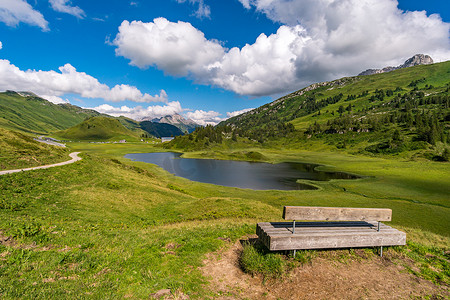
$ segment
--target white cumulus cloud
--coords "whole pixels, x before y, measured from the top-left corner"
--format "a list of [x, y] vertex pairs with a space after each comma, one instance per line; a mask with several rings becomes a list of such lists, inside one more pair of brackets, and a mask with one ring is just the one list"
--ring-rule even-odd
[[83, 19], [86, 15], [84, 11], [80, 8], [77, 6], [72, 6], [72, 4], [70, 0], [49, 0], [50, 6], [51, 4], [52, 9], [58, 12], [66, 13], [74, 16], [80, 19]]
[[226, 113], [226, 117], [222, 118], [220, 113], [215, 111], [210, 111], [196, 110], [193, 112], [188, 112], [184, 115], [188, 118], [194, 121], [198, 124], [203, 126], [210, 125], [216, 125], [222, 121], [249, 111], [254, 109], [253, 108], [249, 108], [247, 109], [243, 109], [238, 111], [228, 112]]
[[0, 21], [11, 27], [16, 27], [20, 22], [25, 23], [34, 26], [40, 27], [43, 31], [49, 31], [48, 23], [40, 12], [34, 9], [26, 0], [0, 0]]
[[66, 102], [59, 97], [65, 94], [76, 94], [86, 98], [101, 98], [107, 101], [117, 102], [127, 100], [138, 102], [167, 102], [167, 95], [165, 91], [161, 90], [160, 94], [152, 96], [146, 93], [142, 93], [139, 89], [133, 86], [123, 84], [117, 85], [111, 88], [106, 85], [101, 83], [95, 78], [83, 72], [78, 72], [73, 66], [69, 64], [59, 67], [59, 72], [54, 71], [30, 70], [24, 71], [12, 64], [8, 60], [0, 59], [0, 90], [31, 91], [42, 97], [54, 102]]
[[250, 4], [250, 0], [239, 0], [244, 7], [248, 9], [252, 8], [251, 7]]
[[198, 124], [203, 126], [210, 125], [215, 125], [219, 123], [219, 122], [223, 120], [223, 118], [220, 118], [220, 113], [219, 113], [215, 111], [209, 111], [197, 110], [193, 112], [188, 112], [186, 113], [186, 117], [192, 120]]
[[228, 112], [227, 113], [227, 118], [229, 118], [240, 115], [241, 114], [245, 113], [254, 109], [255, 108], [246, 108], [248, 109], [243, 109], [238, 111]]
[[186, 22], [170, 22], [162, 17], [147, 23], [139, 21], [123, 22], [113, 43], [116, 47], [116, 54], [128, 58], [131, 64], [143, 68], [154, 66], [173, 76], [183, 76], [193, 79], [198, 83], [217, 86], [242, 95], [259, 96], [283, 93], [300, 88], [315, 82], [334, 79], [344, 76], [355, 75], [368, 68], [376, 68], [400, 64], [408, 58], [418, 53], [428, 54], [437, 61], [444, 61], [450, 59], [450, 23], [446, 23], [436, 14], [428, 16], [424, 11], [405, 12], [398, 9], [398, 3], [394, 0], [240, 0], [244, 7], [262, 13], [275, 22], [282, 23], [276, 33], [269, 35], [261, 34], [254, 43], [248, 44], [241, 48], [225, 49], [219, 41], [206, 39], [203, 33]]
[[215, 63], [224, 55], [224, 50], [218, 42], [207, 40], [202, 32], [193, 27], [190, 23], [182, 22], [173, 23], [164, 18], [156, 18], [153, 22], [147, 23], [136, 21], [131, 22], [123, 21], [119, 28], [119, 32], [113, 42], [116, 47], [116, 54], [127, 58], [131, 60], [130, 64], [143, 68], [150, 66], [155, 66], [169, 74], [179, 76], [189, 76], [191, 73], [196, 75], [204, 73], [206, 76], [208, 65]]
[[139, 121], [144, 120], [142, 119], [151, 120], [157, 118], [163, 117], [167, 115], [179, 114], [183, 112], [181, 105], [178, 101], [168, 102], [166, 105], [157, 105], [145, 107], [140, 106], [132, 107], [125, 106], [117, 107], [112, 106], [108, 104], [103, 104], [97, 107], [91, 108], [101, 113], [104, 113], [113, 116], [123, 116]]
[[242, 95], [262, 96], [282, 92], [291, 88], [297, 84], [295, 61], [299, 52], [303, 49], [310, 39], [305, 33], [304, 29], [300, 26], [291, 27], [285, 26], [281, 26], [276, 33], [269, 36], [262, 34], [256, 39], [255, 43], [246, 45], [242, 48], [231, 48], [215, 65], [215, 67], [211, 73], [212, 77], [206, 77], [205, 79], [212, 82], [213, 84]]
[[210, 18], [210, 12], [211, 14], [210, 7], [204, 3], [204, 0], [175, 0], [179, 3], [190, 2], [188, 3], [198, 5], [198, 9], [195, 11], [194, 15], [198, 18], [202, 19], [203, 18]]
[[435, 14], [428, 16], [425, 11], [404, 12], [398, 9], [398, 2], [394, 0], [273, 0], [240, 0], [244, 7], [248, 8], [253, 7], [258, 11], [266, 14], [268, 18], [276, 22], [280, 22], [291, 27], [300, 25], [304, 28], [310, 39], [303, 49], [297, 53], [295, 61], [296, 77], [302, 82], [308, 83], [316, 81], [333, 79], [339, 76], [353, 75], [367, 68], [382, 67], [401, 64], [406, 59], [417, 53], [429, 54], [437, 61], [450, 59], [450, 24], [443, 22], [439, 15]]
[[0, 49], [2, 49], [3, 45], [1, 41], [0, 42]]

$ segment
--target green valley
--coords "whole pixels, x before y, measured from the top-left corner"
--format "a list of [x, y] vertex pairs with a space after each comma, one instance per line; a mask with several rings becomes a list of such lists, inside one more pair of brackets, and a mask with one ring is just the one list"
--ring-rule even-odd
[[[39, 144], [23, 134], [1, 129], [0, 141], [2, 148], [2, 169], [23, 166], [34, 157], [38, 162], [45, 157], [65, 161], [69, 151], [81, 151], [83, 160], [66, 166], [0, 176], [0, 296], [4, 298], [155, 298], [155, 293], [170, 290], [166, 297], [185, 299], [247, 298], [252, 293], [252, 298], [287, 298], [286, 291], [276, 291], [276, 286], [295, 288], [298, 277], [307, 282], [323, 275], [325, 269], [333, 278], [318, 283], [331, 299], [335, 286], [351, 282], [351, 289], [368, 298], [385, 298], [378, 288], [355, 286], [362, 277], [347, 270], [368, 270], [377, 287], [386, 284], [393, 289], [401, 285], [396, 296], [441, 299], [449, 296], [450, 272], [449, 250], [450, 246], [450, 165], [448, 159], [450, 62], [399, 70], [388, 73], [343, 79], [308, 87], [218, 125], [198, 128], [191, 134], [177, 137], [170, 143], [149, 144], [140, 142], [146, 123], [123, 118], [91, 117], [70, 128], [54, 134], [68, 140], [66, 150]], [[294, 259], [290, 253], [271, 253], [253, 241], [256, 222], [281, 221], [282, 208], [286, 205], [391, 208], [393, 212], [392, 226], [407, 233], [407, 246], [389, 247], [380, 259], [376, 249], [352, 249], [300, 251]], [[320, 170], [346, 172], [363, 176], [358, 180], [299, 181], [317, 186], [317, 190], [265, 191], [234, 188], [197, 182], [174, 176], [157, 166], [124, 158], [125, 153], [180, 151], [185, 158], [226, 159], [277, 163], [286, 161], [318, 163]], [[92, 143], [88, 141], [127, 139], [127, 143]], [[226, 274], [218, 273], [215, 268], [223, 269]], [[339, 279], [345, 271], [346, 280]]]

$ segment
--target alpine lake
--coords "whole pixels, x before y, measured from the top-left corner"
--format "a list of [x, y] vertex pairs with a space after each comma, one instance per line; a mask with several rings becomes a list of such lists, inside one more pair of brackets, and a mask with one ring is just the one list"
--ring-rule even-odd
[[291, 162], [286, 162], [275, 164], [256, 162], [224, 160], [182, 158], [181, 153], [167, 152], [161, 152], [157, 153], [136, 153], [126, 154], [125, 157], [131, 160], [154, 164], [175, 175], [181, 177], [194, 181], [232, 187], [257, 190], [312, 190], [317, 189], [314, 185], [298, 182], [298, 180], [319, 181], [326, 181], [334, 179], [357, 179], [362, 177], [356, 175], [343, 172], [330, 172], [317, 170], [318, 164]]

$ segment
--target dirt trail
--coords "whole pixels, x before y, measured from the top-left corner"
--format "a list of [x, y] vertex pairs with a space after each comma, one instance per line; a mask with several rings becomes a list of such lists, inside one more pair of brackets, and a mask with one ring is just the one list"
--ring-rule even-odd
[[438, 296], [450, 296], [449, 288], [445, 286], [436, 286], [431, 282], [407, 273], [403, 267], [395, 264], [387, 258], [374, 257], [344, 262], [339, 262], [335, 259], [317, 257], [309, 264], [304, 265], [295, 269], [283, 279], [263, 281], [262, 277], [253, 277], [243, 272], [239, 266], [239, 257], [242, 250], [241, 242], [238, 242], [226, 250], [211, 254], [205, 261], [205, 266], [201, 269], [204, 275], [210, 279], [209, 289], [215, 293], [217, 299], [408, 299], [429, 296], [433, 299], [442, 299]]
[[73, 163], [82, 159], [82, 158], [77, 155], [82, 152], [74, 152], [69, 155], [71, 158], [71, 160], [59, 163], [47, 165], [40, 166], [28, 168], [19, 169], [9, 170], [0, 171], [0, 175], [2, 175], [14, 173], [18, 172], [25, 171], [40, 169], [45, 169], [57, 166], [60, 166], [69, 164]]

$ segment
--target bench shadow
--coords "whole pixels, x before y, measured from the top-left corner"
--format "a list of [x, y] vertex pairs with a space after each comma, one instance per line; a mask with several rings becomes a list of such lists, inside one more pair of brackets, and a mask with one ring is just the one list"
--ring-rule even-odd
[[239, 240], [239, 244], [240, 242], [241, 246], [248, 245], [255, 246], [253, 245], [260, 244], [260, 242], [258, 238], [249, 238], [247, 239], [243, 239]]

